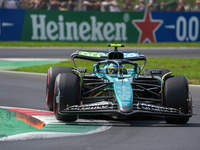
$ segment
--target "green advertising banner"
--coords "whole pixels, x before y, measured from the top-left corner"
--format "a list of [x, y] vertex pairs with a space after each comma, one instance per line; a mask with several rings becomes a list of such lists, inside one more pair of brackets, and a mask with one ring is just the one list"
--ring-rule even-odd
[[21, 38], [22, 41], [51, 41], [94, 42], [111, 42], [122, 43], [126, 42], [135, 43], [144, 43], [151, 42], [149, 43], [164, 42], [196, 42], [200, 41], [200, 13], [190, 12], [149, 12], [121, 12], [117, 13], [105, 12], [75, 12], [65, 11], [67, 12], [60, 11], [30, 10], [26, 10], [24, 20], [23, 30]]
[[136, 13], [119, 13], [85, 12], [66, 12], [58, 11], [26, 10], [23, 30], [22, 37], [21, 41], [72, 41], [95, 42], [138, 42], [138, 36], [139, 32], [132, 23], [132, 19], [136, 19], [140, 18], [144, 16], [144, 12], [135, 14]]

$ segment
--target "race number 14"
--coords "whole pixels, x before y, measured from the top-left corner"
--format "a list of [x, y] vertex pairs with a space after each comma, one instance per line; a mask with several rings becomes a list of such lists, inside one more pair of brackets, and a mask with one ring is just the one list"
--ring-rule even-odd
[[176, 22], [176, 36], [179, 42], [180, 41], [196, 41], [198, 37], [199, 33], [199, 21], [197, 17], [195, 16], [190, 17], [188, 21], [188, 23], [185, 17], [181, 16], [179, 17], [178, 18]]

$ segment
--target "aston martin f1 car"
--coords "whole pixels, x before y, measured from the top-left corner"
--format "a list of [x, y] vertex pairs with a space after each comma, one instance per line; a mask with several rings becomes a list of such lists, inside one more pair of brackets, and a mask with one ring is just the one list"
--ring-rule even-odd
[[[163, 116], [167, 123], [180, 124], [186, 124], [192, 115], [192, 96], [189, 90], [188, 81], [185, 76], [175, 76], [167, 69], [146, 69], [142, 72], [143, 69], [146, 63], [146, 57], [142, 54], [135, 52], [122, 52], [118, 51], [118, 47], [124, 47], [124, 44], [109, 44], [108, 47], [114, 47], [114, 50], [106, 52], [104, 51], [98, 51], [78, 50], [70, 55], [75, 68], [67, 67], [50, 67], [47, 74], [46, 99], [46, 105], [49, 110], [54, 111], [55, 116], [58, 120], [67, 121], [76, 121], [78, 115], [108, 115], [117, 118], [135, 115], [136, 114], [145, 114], [159, 116]], [[87, 68], [79, 68], [76, 66], [75, 59], [80, 59], [96, 61], [92, 68], [92, 73], [87, 72]]]

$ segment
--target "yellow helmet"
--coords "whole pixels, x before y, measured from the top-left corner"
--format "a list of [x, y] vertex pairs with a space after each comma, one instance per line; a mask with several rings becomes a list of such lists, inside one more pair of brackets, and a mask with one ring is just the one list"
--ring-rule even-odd
[[[108, 73], [111, 74], [116, 74], [118, 71], [118, 66], [115, 64], [111, 63], [108, 67]], [[124, 74], [127, 74], [127, 72], [123, 65], [120, 66], [120, 71], [123, 71]]]

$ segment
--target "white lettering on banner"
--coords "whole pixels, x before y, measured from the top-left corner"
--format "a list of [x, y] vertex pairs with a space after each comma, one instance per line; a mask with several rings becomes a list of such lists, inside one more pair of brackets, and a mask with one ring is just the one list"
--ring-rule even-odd
[[[46, 16], [47, 15], [34, 15], [34, 14], [30, 16], [32, 20], [33, 32], [32, 38], [30, 39], [35, 40], [47, 40], [47, 38], [45, 34], [45, 21], [44, 23]], [[40, 31], [40, 36], [39, 38], [38, 31], [39, 29]], [[39, 17], [39, 22], [37, 22], [37, 18]]]
[[[48, 36], [50, 40], [54, 41], [58, 38], [58, 34], [56, 34], [56, 33], [58, 29], [58, 27], [55, 22], [51, 21], [47, 24], [47, 36]], [[54, 34], [55, 32], [55, 36]]]
[[64, 31], [64, 22], [63, 24], [64, 17], [61, 15], [60, 14], [58, 18], [59, 22], [58, 24], [59, 26], [59, 39], [60, 41], [64, 41], [65, 40]]
[[106, 23], [103, 29], [103, 31], [104, 35], [107, 40], [108, 41], [112, 41], [114, 39], [114, 35], [112, 34], [114, 31], [114, 27], [112, 23], [111, 22], [107, 22], [109, 23]]
[[[126, 32], [126, 24], [124, 23], [115, 23], [116, 33], [115, 37], [115, 41], [122, 41], [120, 40], [124, 41], [127, 41], [128, 37], [127, 39]], [[121, 34], [122, 32], [122, 36]]]
[[183, 41], [191, 41], [193, 42], [197, 40], [199, 35], [199, 19], [195, 16], [191, 16], [188, 20], [183, 16], [179, 16], [176, 21], [176, 36], [177, 40], [182, 42]]
[[103, 24], [103, 22], [96, 22], [96, 17], [92, 16], [90, 18], [92, 22], [92, 36], [91, 40], [93, 41], [97, 41], [97, 35], [99, 40], [99, 41], [103, 41], [105, 39], [103, 37], [100, 29], [102, 28]]
[[82, 22], [79, 26], [79, 34], [80, 38], [84, 41], [88, 41], [90, 38], [91, 37], [89, 33], [91, 29], [91, 28], [89, 24], [90, 23], [84, 22]]
[[32, 29], [33, 33], [31, 39], [34, 40], [49, 40], [53, 41], [57, 40], [62, 41], [93, 41], [127, 41], [128, 39], [126, 35], [126, 24], [123, 22], [119, 23], [119, 22], [115, 23], [109, 22], [99, 22], [96, 17], [97, 16], [91, 16], [90, 19], [91, 22], [84, 21], [79, 24], [75, 21], [71, 22], [64, 22], [64, 18], [63, 14], [58, 16], [58, 21], [53, 20], [46, 22], [46, 15], [42, 14], [39, 15], [35, 14], [30, 15], [30, 16], [32, 23]]
[[[69, 41], [74, 41], [72, 40], [78, 41], [79, 40], [77, 30], [77, 23], [75, 22], [66, 22], [67, 34], [66, 40]], [[73, 31], [73, 35], [72, 32], [71, 31]]]

